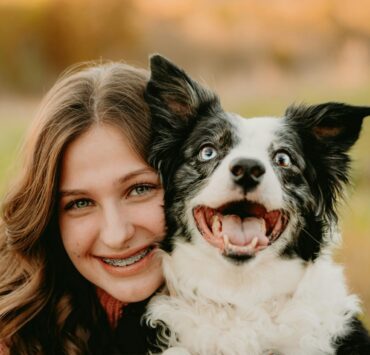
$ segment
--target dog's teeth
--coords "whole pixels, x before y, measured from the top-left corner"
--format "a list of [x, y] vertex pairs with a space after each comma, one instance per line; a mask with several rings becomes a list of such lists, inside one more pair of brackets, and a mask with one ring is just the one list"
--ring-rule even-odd
[[212, 218], [212, 232], [215, 234], [221, 230], [221, 224], [220, 219], [218, 215], [214, 215]]
[[253, 249], [257, 246], [258, 242], [258, 237], [255, 237], [250, 244], [250, 247]]

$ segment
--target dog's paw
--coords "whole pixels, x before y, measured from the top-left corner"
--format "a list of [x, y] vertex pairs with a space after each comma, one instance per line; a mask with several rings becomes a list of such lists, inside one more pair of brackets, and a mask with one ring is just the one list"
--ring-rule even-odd
[[191, 353], [187, 350], [185, 348], [179, 347], [173, 347], [166, 350], [161, 354], [164, 355], [191, 355]]

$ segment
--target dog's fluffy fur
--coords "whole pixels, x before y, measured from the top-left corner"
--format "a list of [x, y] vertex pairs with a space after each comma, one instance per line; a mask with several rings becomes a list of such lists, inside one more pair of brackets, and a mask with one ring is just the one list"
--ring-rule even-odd
[[151, 300], [146, 317], [147, 324], [158, 329], [158, 341], [162, 349], [175, 354], [185, 353], [206, 355], [303, 354], [370, 354], [370, 342], [367, 332], [356, 317], [360, 310], [357, 297], [348, 293], [341, 267], [332, 262], [331, 251], [338, 240], [336, 204], [347, 182], [350, 159], [347, 153], [359, 136], [363, 118], [370, 114], [370, 108], [331, 103], [314, 106], [295, 106], [288, 109], [282, 119], [260, 118], [246, 119], [224, 111], [216, 95], [190, 78], [183, 71], [160, 55], [151, 57], [151, 78], [145, 94], [153, 117], [154, 138], [149, 161], [160, 171], [165, 191], [165, 209], [168, 231], [162, 246], [164, 256], [163, 263], [167, 289]]

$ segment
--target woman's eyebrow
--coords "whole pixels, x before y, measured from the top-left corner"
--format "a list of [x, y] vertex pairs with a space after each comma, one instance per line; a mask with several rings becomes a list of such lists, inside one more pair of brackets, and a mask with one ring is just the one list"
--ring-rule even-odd
[[123, 184], [130, 180], [135, 178], [138, 176], [146, 174], [156, 174], [156, 172], [152, 169], [148, 167], [149, 168], [145, 168], [134, 171], [127, 174], [117, 180], [117, 184]]
[[58, 194], [60, 198], [64, 197], [71, 196], [83, 195], [87, 193], [86, 190], [76, 189], [73, 189], [69, 190], [60, 190]]
[[[121, 177], [116, 180], [115, 184], [120, 185], [121, 185], [141, 175], [148, 174], [156, 174], [156, 173], [153, 169], [149, 168], [144, 168], [129, 173]], [[60, 198], [65, 197], [72, 196], [83, 195], [87, 194], [87, 190], [79, 189], [61, 189], [58, 194]]]

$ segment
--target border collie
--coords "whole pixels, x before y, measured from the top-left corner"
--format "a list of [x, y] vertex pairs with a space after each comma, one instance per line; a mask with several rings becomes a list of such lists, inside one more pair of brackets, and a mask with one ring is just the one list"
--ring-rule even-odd
[[148, 306], [146, 321], [150, 327], [157, 328], [159, 349], [167, 354], [228, 355], [281, 354], [287, 355], [350, 354], [370, 354], [370, 337], [357, 317], [360, 311], [358, 298], [348, 292], [342, 269], [333, 262], [331, 252], [338, 240], [336, 205], [348, 180], [350, 160], [347, 152], [359, 137], [363, 118], [370, 115], [370, 107], [359, 107], [336, 103], [326, 103], [315, 106], [291, 106], [282, 119], [267, 117], [246, 119], [223, 110], [217, 95], [192, 79], [182, 70], [163, 57], [156, 55], [151, 58], [151, 76], [145, 95], [153, 117], [153, 139], [149, 161], [160, 173], [165, 191], [165, 207], [167, 235], [162, 245], [166, 290], [153, 297]]

